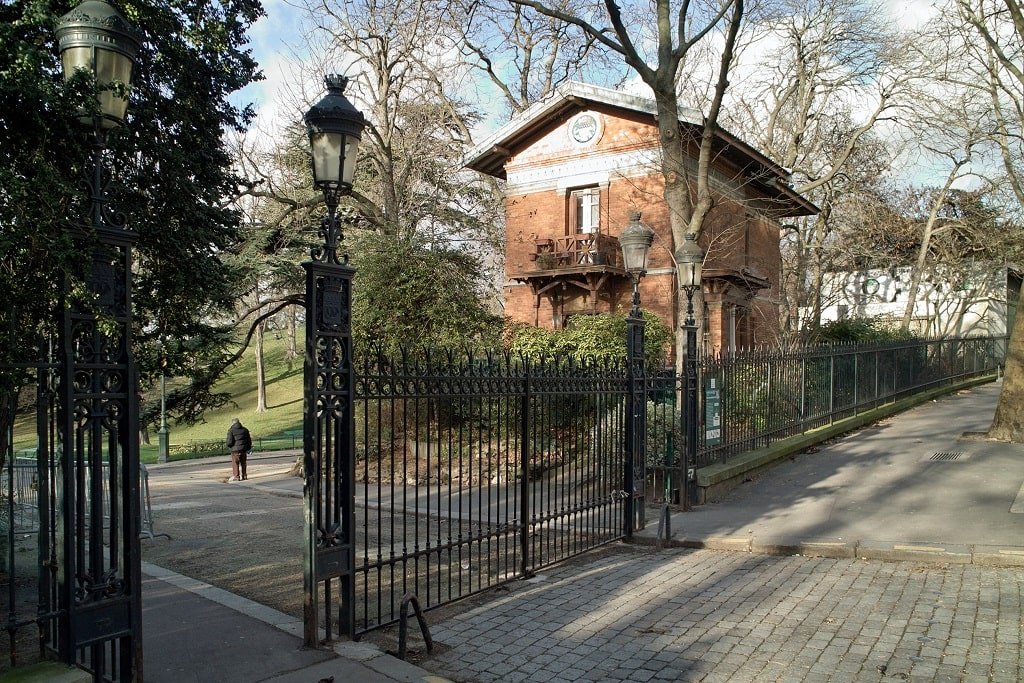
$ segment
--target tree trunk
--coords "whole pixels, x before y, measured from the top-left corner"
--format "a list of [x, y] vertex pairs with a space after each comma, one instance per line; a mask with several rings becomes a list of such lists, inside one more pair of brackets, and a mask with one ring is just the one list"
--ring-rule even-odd
[[1024, 313], [1024, 287], [1021, 287], [1017, 305], [1018, 314], [1015, 319], [1007, 346], [1002, 390], [988, 437], [1015, 443], [1024, 443]]
[[907, 301], [901, 321], [901, 329], [905, 331], [909, 330], [915, 308], [921, 280], [927, 263], [927, 257], [933, 230], [933, 220], [930, 218], [925, 227], [918, 254], [915, 264], [911, 271], [910, 285], [907, 294]]
[[264, 358], [264, 338], [265, 324], [261, 321], [257, 326], [255, 333], [255, 344], [257, 391], [257, 399], [256, 412], [261, 413], [267, 411], [266, 390], [266, 380]]
[[823, 256], [820, 249], [815, 248], [811, 260], [811, 281], [808, 290], [809, 306], [811, 322], [811, 327], [816, 328], [821, 325], [823, 304], [822, 299], [822, 290], [824, 279], [824, 273]]
[[6, 466], [6, 457], [10, 444], [11, 429], [16, 415], [16, 409], [19, 390], [16, 389], [0, 391], [0, 471]]
[[286, 360], [288, 364], [288, 369], [291, 370], [292, 366], [292, 361], [298, 357], [296, 341], [296, 326], [297, 306], [290, 306], [286, 315], [287, 343]]
[[971, 144], [967, 144], [965, 158], [954, 160], [953, 165], [942, 188], [932, 203], [924, 229], [915, 265], [911, 272], [911, 281], [907, 296], [907, 303], [901, 323], [901, 330], [909, 330], [918, 292], [925, 267], [932, 237], [937, 232], [936, 225], [940, 211], [944, 204], [952, 186], [959, 177], [959, 171], [970, 159]]

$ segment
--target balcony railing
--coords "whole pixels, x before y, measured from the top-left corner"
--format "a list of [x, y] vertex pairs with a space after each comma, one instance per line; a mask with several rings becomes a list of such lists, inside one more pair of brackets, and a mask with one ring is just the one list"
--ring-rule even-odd
[[574, 236], [537, 239], [534, 252], [529, 256], [534, 263], [534, 271], [602, 267], [621, 268], [621, 258], [618, 238], [600, 234], [580, 234]]

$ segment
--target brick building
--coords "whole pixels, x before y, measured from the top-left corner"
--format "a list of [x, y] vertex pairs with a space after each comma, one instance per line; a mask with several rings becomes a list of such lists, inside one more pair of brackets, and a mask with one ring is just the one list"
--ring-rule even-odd
[[[641, 284], [642, 304], [675, 330], [675, 300], [678, 295], [667, 206], [664, 201], [655, 101], [577, 82], [566, 82], [551, 95], [520, 114], [472, 150], [467, 159], [467, 167], [506, 180], [505, 314], [510, 318], [546, 328], [561, 328], [571, 316], [629, 309], [631, 282], [622, 265], [617, 237], [629, 222], [629, 213], [637, 210], [656, 235], [648, 260], [648, 272]], [[700, 241], [706, 253], [703, 282], [703, 315], [699, 321], [708, 350], [733, 349], [769, 339], [778, 328], [778, 291], [781, 262], [779, 246], [780, 222], [787, 217], [815, 214], [818, 208], [789, 188], [789, 172], [743, 142], [722, 130], [717, 137], [710, 185], [716, 198]], [[683, 125], [693, 129], [697, 140], [701, 124], [700, 112], [683, 110]], [[694, 143], [691, 157], [695, 171], [697, 151]]]

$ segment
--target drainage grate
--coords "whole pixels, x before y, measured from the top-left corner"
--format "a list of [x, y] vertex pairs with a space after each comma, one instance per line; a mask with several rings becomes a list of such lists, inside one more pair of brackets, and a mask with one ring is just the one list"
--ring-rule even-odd
[[964, 454], [964, 452], [957, 452], [936, 452], [928, 459], [931, 461], [954, 461], [960, 459]]

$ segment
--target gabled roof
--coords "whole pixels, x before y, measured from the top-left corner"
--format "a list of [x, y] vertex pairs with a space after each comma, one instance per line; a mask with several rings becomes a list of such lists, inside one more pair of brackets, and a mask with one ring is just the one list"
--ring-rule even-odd
[[[568, 112], [583, 110], [594, 104], [603, 105], [648, 115], [654, 118], [657, 112], [655, 100], [575, 81], [565, 81], [549, 95], [513, 117], [510, 121], [471, 149], [464, 159], [464, 166], [498, 178], [505, 178], [504, 164], [514, 149], [530, 136], [564, 116]], [[727, 131], [719, 127], [717, 134], [717, 152], [748, 172], [769, 196], [774, 195], [781, 201], [792, 206], [794, 210], [784, 214], [792, 216], [818, 214], [819, 208], [788, 186], [792, 176], [789, 171]], [[696, 127], [703, 126], [703, 117], [700, 111], [682, 106], [679, 111], [681, 123]]]

